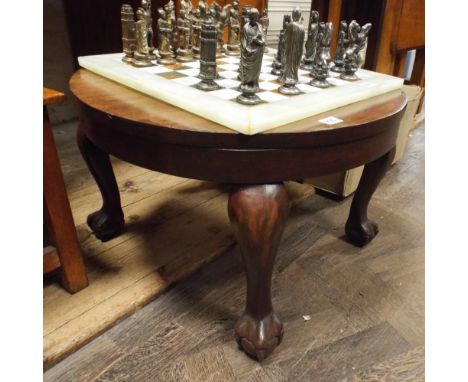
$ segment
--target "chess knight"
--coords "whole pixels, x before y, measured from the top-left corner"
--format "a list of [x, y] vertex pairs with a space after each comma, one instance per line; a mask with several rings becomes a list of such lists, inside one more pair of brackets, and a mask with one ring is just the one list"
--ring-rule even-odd
[[283, 84], [278, 90], [280, 93], [288, 95], [296, 95], [301, 93], [300, 89], [296, 87], [298, 80], [298, 72], [302, 56], [305, 33], [303, 25], [300, 23], [301, 15], [300, 9], [296, 7], [292, 13], [292, 21], [287, 24], [284, 36], [284, 50], [282, 56], [282, 62], [283, 72], [280, 80]]
[[345, 51], [344, 56], [344, 72], [340, 74], [340, 78], [346, 80], [350, 81], [354, 81], [358, 79], [357, 75], [355, 74], [358, 69], [359, 58], [359, 54], [366, 46], [368, 35], [371, 28], [372, 24], [368, 23], [362, 27], [354, 20], [349, 24], [348, 31], [348, 45]]
[[244, 25], [241, 34], [241, 58], [240, 69], [242, 82], [240, 88], [242, 94], [237, 97], [237, 102], [248, 105], [260, 104], [261, 100], [255, 93], [259, 91], [259, 78], [261, 70], [265, 42], [261, 24], [258, 22], [259, 18], [259, 13], [257, 9], [251, 8], [249, 15], [249, 22]]

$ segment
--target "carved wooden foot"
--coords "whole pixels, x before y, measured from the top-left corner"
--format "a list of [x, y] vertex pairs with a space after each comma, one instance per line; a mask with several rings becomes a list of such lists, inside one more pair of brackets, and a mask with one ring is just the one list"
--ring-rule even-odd
[[273, 311], [271, 299], [271, 280], [274, 260], [284, 228], [289, 208], [288, 196], [283, 184], [271, 184], [267, 185], [256, 185], [239, 187], [230, 193], [228, 206], [229, 216], [242, 252], [247, 278], [247, 295], [245, 312], [235, 326], [236, 339], [246, 353], [259, 360], [266, 358], [281, 342], [283, 334], [283, 328], [280, 320]]
[[99, 188], [103, 199], [103, 205], [101, 209], [89, 215], [87, 219], [87, 223], [97, 238], [104, 242], [109, 240], [117, 236], [122, 232], [124, 225], [124, 217], [120, 201], [120, 197], [114, 173], [110, 162], [109, 155], [101, 150], [88, 139], [81, 128], [78, 128], [77, 135], [77, 139], [80, 150], [83, 157]]
[[352, 202], [348, 219], [346, 223], [345, 230], [348, 239], [354, 244], [358, 246], [363, 246], [369, 243], [377, 234], [379, 230], [378, 225], [367, 217], [367, 211], [370, 200], [378, 185], [388, 169], [394, 157], [395, 149], [391, 149], [388, 153], [374, 161], [366, 164], [360, 181]]

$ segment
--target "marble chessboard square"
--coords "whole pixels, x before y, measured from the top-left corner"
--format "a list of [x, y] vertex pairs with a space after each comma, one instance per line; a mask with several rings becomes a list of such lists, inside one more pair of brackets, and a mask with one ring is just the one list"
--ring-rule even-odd
[[244, 134], [251, 135], [272, 129], [279, 126], [312, 116], [403, 87], [403, 79], [365, 70], [358, 70], [359, 81], [345, 81], [339, 78], [339, 74], [330, 71], [329, 82], [333, 85], [325, 90], [309, 85], [311, 78], [308, 72], [300, 69], [298, 87], [302, 93], [294, 96], [283, 95], [278, 90], [281, 85], [276, 76], [271, 74], [271, 65], [274, 59], [275, 50], [271, 49], [264, 55], [259, 83], [260, 89], [258, 95], [262, 102], [252, 106], [239, 104], [235, 99], [240, 93], [238, 89], [240, 82], [238, 78], [239, 57], [226, 56], [217, 59], [218, 83], [221, 89], [205, 92], [194, 87], [199, 81], [199, 62], [179, 63], [171, 65], [160, 65], [144, 68], [137, 68], [122, 62], [123, 53], [79, 57], [78, 60], [81, 67], [131, 88]]

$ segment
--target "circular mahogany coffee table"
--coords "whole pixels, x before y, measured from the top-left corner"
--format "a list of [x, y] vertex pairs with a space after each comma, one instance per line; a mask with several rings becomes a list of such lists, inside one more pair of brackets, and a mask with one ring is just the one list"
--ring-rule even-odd
[[[229, 216], [243, 255], [247, 279], [247, 292], [245, 312], [235, 325], [235, 334], [240, 346], [250, 355], [260, 360], [268, 356], [281, 341], [283, 334], [282, 322], [273, 311], [270, 290], [273, 264], [288, 214], [289, 204], [283, 181], [303, 179], [345, 170], [364, 164], [365, 169], [352, 203], [345, 230], [350, 241], [359, 246], [369, 243], [379, 231], [377, 225], [366, 216], [371, 197], [392, 160], [400, 120], [407, 102], [402, 91], [395, 91], [296, 122], [253, 136], [242, 135], [212, 122], [132, 90], [85, 70], [78, 70], [70, 79], [70, 86], [81, 107], [82, 121], [77, 133], [78, 143], [82, 154], [101, 191], [103, 202], [102, 208], [88, 216], [87, 223], [99, 239], [106, 241], [118, 235], [123, 230], [124, 220], [117, 184], [109, 158], [111, 154], [125, 161], [153, 170], [183, 177], [234, 184], [228, 203]], [[317, 121], [332, 115], [344, 121], [331, 126]]]

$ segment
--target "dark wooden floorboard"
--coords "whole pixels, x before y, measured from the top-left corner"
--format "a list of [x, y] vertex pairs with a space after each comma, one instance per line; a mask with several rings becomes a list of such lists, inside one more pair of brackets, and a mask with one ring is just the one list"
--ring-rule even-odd
[[[342, 381], [424, 381], [424, 127], [412, 132], [406, 157], [388, 172], [370, 204], [370, 216], [379, 223], [380, 233], [372, 243], [364, 248], [357, 248], [349, 244], [344, 236], [344, 227], [350, 203], [349, 199], [338, 202], [314, 194], [292, 209], [276, 262], [273, 280], [273, 300], [275, 308], [284, 321], [285, 335], [283, 343], [261, 364], [248, 358], [237, 348], [233, 335], [233, 324], [243, 309], [245, 289], [244, 275], [238, 247], [227, 250], [223, 255], [176, 286], [43, 374], [45, 381]], [[303, 315], [310, 315], [311, 320], [304, 320]]]

